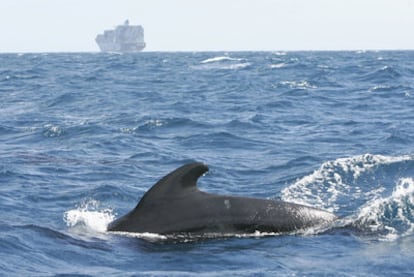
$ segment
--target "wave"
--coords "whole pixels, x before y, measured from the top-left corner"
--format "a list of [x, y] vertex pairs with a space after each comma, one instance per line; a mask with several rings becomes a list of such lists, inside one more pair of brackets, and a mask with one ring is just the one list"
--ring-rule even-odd
[[[366, 154], [326, 162], [311, 174], [299, 179], [294, 183], [283, 190], [281, 198], [285, 201], [308, 205], [331, 211], [343, 217], [340, 223], [332, 227], [349, 227], [356, 228], [359, 232], [382, 239], [394, 239], [414, 232], [414, 181], [412, 177], [400, 177], [405, 174], [412, 176], [412, 172], [408, 171], [414, 161], [414, 157], [408, 155], [396, 156], [389, 156]], [[393, 192], [388, 192], [384, 183], [393, 182]]]
[[44, 124], [44, 129], [43, 134], [44, 136], [50, 138], [63, 136], [65, 132], [63, 128], [59, 126], [51, 124], [46, 124], [45, 126]]
[[283, 63], [272, 64], [269, 66], [271, 69], [278, 68], [282, 68], [286, 66], [286, 63], [281, 62]]
[[233, 58], [226, 56], [216, 56], [218, 57], [209, 58], [204, 60], [200, 62], [201, 64], [212, 63], [227, 61], [242, 61], [245, 59], [239, 58]]
[[209, 64], [198, 66], [197, 66], [192, 67], [196, 69], [215, 70], [234, 70], [243, 69], [248, 67], [252, 64], [248, 62], [244, 62], [246, 63], [235, 63], [219, 64], [221, 63], [215, 64]]
[[283, 86], [287, 86], [292, 89], [306, 90], [309, 89], [315, 89], [318, 87], [314, 85], [305, 80], [300, 80], [302, 81], [284, 81], [280, 82], [280, 85]]
[[193, 66], [194, 69], [220, 70], [232, 70], [243, 69], [248, 67], [252, 64], [248, 62], [247, 63], [246, 59], [240, 58], [233, 58], [226, 56], [216, 56], [218, 57], [209, 58], [202, 61], [201, 61], [199, 65]]
[[360, 209], [352, 223], [356, 227], [361, 230], [365, 230], [371, 233], [375, 233], [379, 234], [380, 238], [386, 240], [394, 240], [402, 236], [412, 235], [414, 231], [414, 178], [401, 178], [398, 181], [392, 193], [389, 197], [379, 197], [368, 202], [362, 207]]
[[63, 218], [70, 230], [78, 234], [94, 236], [100, 236], [106, 233], [107, 227], [109, 223], [115, 219], [115, 215], [111, 209], [107, 208], [101, 208], [101, 203], [98, 201], [93, 199], [89, 199], [84, 201], [76, 208], [65, 212]]
[[[323, 163], [320, 167], [312, 173], [298, 180], [293, 184], [282, 190], [282, 200], [316, 206], [320, 208], [329, 210], [333, 212], [337, 212], [345, 207], [338, 200], [341, 195], [345, 197], [351, 194], [355, 196], [365, 189], [357, 185], [355, 186], [355, 181], [364, 173], [376, 167], [406, 161], [412, 161], [413, 157], [406, 155], [396, 157], [379, 155], [365, 154], [346, 158], [340, 158], [336, 160]], [[365, 188], [366, 193], [373, 192], [370, 188]]]
[[395, 68], [391, 66], [386, 65], [372, 72], [366, 74], [361, 77], [362, 82], [363, 81], [367, 81], [381, 83], [389, 83], [390, 81], [394, 81], [402, 77], [402, 74]]

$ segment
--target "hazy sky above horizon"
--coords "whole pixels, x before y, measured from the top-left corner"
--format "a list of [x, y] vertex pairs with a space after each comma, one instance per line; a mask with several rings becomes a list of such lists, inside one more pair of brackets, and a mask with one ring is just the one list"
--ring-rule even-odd
[[305, 50], [414, 49], [414, 0], [219, 0], [53, 0], [0, 0], [0, 52], [67, 52], [100, 51], [94, 40], [97, 34], [123, 23], [127, 18], [132, 25], [142, 25], [145, 30], [146, 51], [230, 51], [253, 50]]

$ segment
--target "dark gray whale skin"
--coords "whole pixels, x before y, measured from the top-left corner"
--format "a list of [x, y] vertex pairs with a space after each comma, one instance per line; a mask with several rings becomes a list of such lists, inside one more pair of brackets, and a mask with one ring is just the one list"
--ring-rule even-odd
[[155, 184], [142, 198], [138, 204], [132, 211], [109, 224], [107, 231], [116, 231], [140, 233], [153, 233], [165, 235], [174, 234], [247, 234], [257, 232], [272, 232], [281, 233], [290, 232], [328, 223], [336, 219], [336, 216], [331, 213], [318, 209], [302, 205], [281, 201], [242, 197], [219, 195], [203, 192], [198, 189], [196, 183], [198, 178], [208, 171], [208, 167], [202, 163], [189, 163], [168, 174]]

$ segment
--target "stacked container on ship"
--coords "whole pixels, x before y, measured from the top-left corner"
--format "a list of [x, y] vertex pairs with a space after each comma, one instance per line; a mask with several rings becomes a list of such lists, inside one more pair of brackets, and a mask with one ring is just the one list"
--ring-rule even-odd
[[114, 29], [109, 30], [105, 30], [103, 34], [98, 34], [95, 40], [99, 47], [102, 52], [113, 52], [120, 53], [139, 52], [143, 50], [146, 45], [144, 41], [144, 28], [140, 25], [129, 25], [129, 21], [127, 19], [123, 25], [119, 25]]

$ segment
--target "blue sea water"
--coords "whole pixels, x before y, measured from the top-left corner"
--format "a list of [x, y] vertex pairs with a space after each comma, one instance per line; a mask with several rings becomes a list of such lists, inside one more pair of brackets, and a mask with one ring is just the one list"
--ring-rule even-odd
[[[414, 52], [410, 51], [360, 52], [227, 52], [109, 54], [79, 53], [36, 54], [0, 54], [0, 276], [49, 276], [60, 275], [107, 276], [413, 276], [414, 269]], [[209, 165], [210, 172], [199, 180], [200, 189], [214, 193], [284, 200], [326, 209], [340, 216], [339, 220], [324, 229], [314, 228], [291, 234], [257, 234], [196, 241], [167, 241], [155, 234], [129, 235], [105, 232], [109, 222], [132, 209], [145, 192], [162, 176], [189, 161], [200, 161]]]

